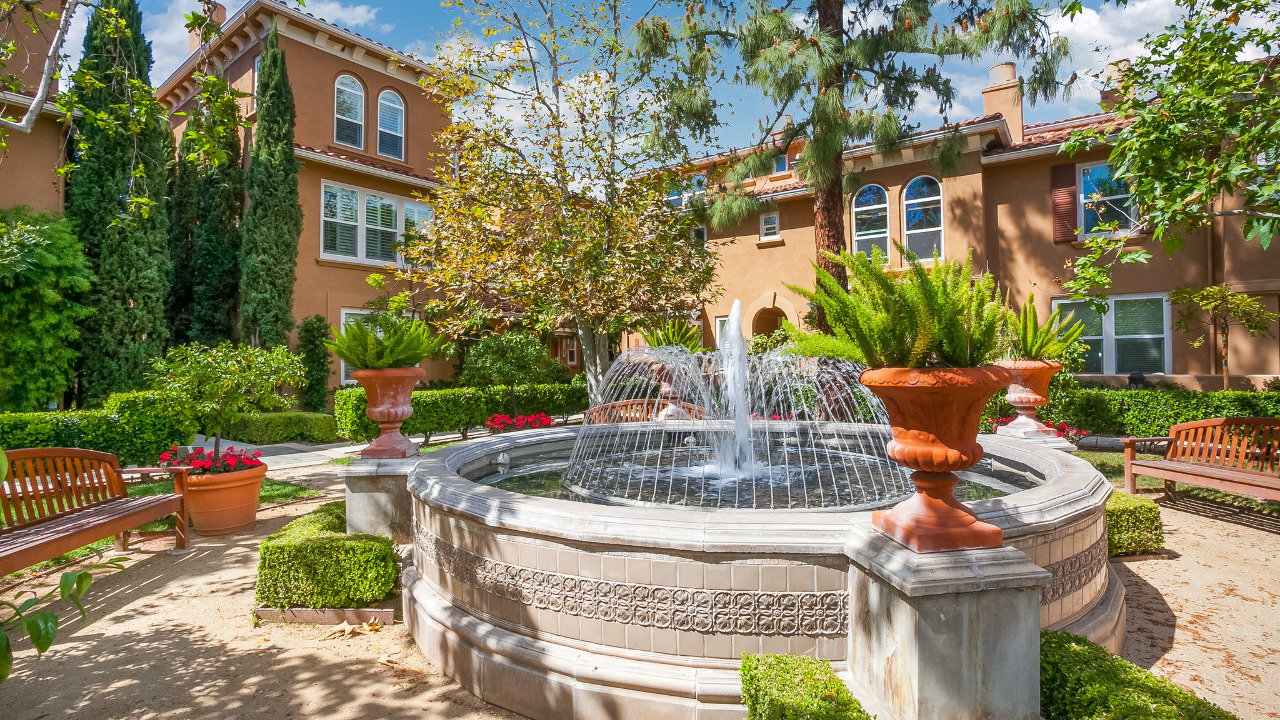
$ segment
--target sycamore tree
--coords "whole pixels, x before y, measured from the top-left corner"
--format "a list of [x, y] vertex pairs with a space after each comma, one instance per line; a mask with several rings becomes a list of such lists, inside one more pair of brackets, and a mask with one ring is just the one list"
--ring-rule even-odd
[[951, 168], [961, 146], [959, 129], [948, 116], [957, 92], [940, 68], [947, 59], [970, 60], [988, 53], [1030, 59], [1030, 70], [1021, 82], [1021, 97], [1032, 102], [1056, 96], [1062, 86], [1057, 79], [1059, 65], [1067, 55], [1067, 41], [1049, 29], [1049, 8], [1024, 0], [712, 0], [685, 4], [683, 18], [652, 17], [639, 24], [637, 53], [647, 61], [666, 63], [665, 87], [651, 111], [654, 123], [648, 146], [660, 152], [686, 135], [707, 139], [725, 122], [723, 109], [712, 96], [717, 84], [745, 85], [761, 92], [772, 113], [760, 122], [756, 141], [712, 171], [707, 213], [714, 227], [733, 227], [759, 208], [759, 203], [742, 192], [743, 179], [770, 175], [776, 159], [798, 140], [804, 141], [796, 172], [814, 191], [815, 228], [819, 264], [843, 283], [844, 268], [831, 262], [823, 252], [838, 253], [846, 248], [842, 222], [843, 192], [855, 189], [857, 168], [846, 168], [842, 153], [849, 144], [869, 142], [886, 151], [918, 127], [907, 120], [920, 106], [935, 106], [942, 122], [954, 130], [931, 148], [944, 170]]
[[[1114, 179], [1131, 195], [1123, 207], [1106, 208], [1102, 216], [1123, 227], [1143, 227], [1168, 253], [1181, 249], [1185, 234], [1202, 230], [1221, 218], [1239, 218], [1246, 239], [1267, 248], [1280, 231], [1280, 102], [1277, 86], [1280, 70], [1280, 5], [1270, 0], [1180, 0], [1178, 21], [1143, 39], [1145, 53], [1120, 65], [1113, 78], [1116, 92], [1109, 107], [1116, 119], [1110, 127], [1075, 133], [1063, 149], [1075, 153], [1101, 143], [1110, 145]], [[1087, 252], [1076, 262], [1075, 277], [1063, 286], [1081, 296], [1110, 288], [1110, 270], [1119, 263], [1145, 262], [1151, 255], [1146, 250], [1126, 248], [1123, 233], [1092, 234], [1084, 239]]]
[[533, 328], [574, 327], [583, 348], [584, 371], [591, 396], [597, 398], [611, 348], [608, 336], [654, 316], [688, 313], [701, 306], [713, 289], [716, 256], [692, 237], [694, 218], [665, 204], [665, 190], [672, 174], [652, 171], [652, 156], [642, 149], [648, 106], [654, 101], [648, 75], [630, 57], [626, 41], [637, 19], [622, 0], [580, 1], [461, 0], [454, 2], [477, 28], [474, 35], [456, 35], [442, 49], [431, 78], [438, 91], [455, 99], [453, 124], [440, 134], [440, 188], [433, 190], [434, 220], [410, 236], [402, 251], [411, 266], [400, 274], [436, 294], [434, 314], [449, 334], [473, 326], [478, 316], [494, 320], [519, 314]]

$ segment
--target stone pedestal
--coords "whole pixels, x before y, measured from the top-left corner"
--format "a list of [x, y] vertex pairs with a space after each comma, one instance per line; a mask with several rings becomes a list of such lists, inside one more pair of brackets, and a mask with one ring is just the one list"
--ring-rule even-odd
[[1032, 415], [1020, 415], [1007, 425], [995, 428], [995, 434], [1005, 437], [1009, 437], [1036, 443], [1052, 449], [1073, 452], [1077, 450], [1076, 446], [1059, 436], [1056, 432], [1034, 418], [1034, 408]]
[[347, 533], [366, 533], [391, 537], [397, 545], [411, 542], [413, 499], [407, 488], [409, 476], [418, 462], [418, 457], [397, 459], [355, 459], [339, 473], [345, 482]]
[[923, 554], [915, 553], [865, 526], [855, 526], [846, 550], [850, 563], [850, 683], [854, 693], [872, 713], [897, 720], [1039, 720], [1039, 591], [1052, 577], [1020, 551], [1008, 547]]

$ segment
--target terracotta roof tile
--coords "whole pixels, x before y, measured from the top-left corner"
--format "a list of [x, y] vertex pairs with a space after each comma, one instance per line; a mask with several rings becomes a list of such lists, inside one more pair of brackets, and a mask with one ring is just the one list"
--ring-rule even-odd
[[[1114, 121], [1109, 113], [1098, 113], [1049, 123], [1040, 123], [1024, 126], [1024, 137], [1023, 142], [987, 151], [984, 155], [991, 156], [1061, 144], [1067, 140], [1073, 132], [1086, 129], [1095, 128], [1118, 130], [1130, 124], [1132, 120]], [[1072, 125], [1037, 132], [1034, 128], [1059, 126], [1072, 121]], [[1086, 122], [1073, 122], [1089, 118], [1093, 119]]]
[[364, 40], [385, 50], [390, 54], [406, 58], [419, 65], [426, 65], [422, 61], [404, 52], [391, 47], [332, 22], [319, 17], [299, 7], [291, 6], [282, 0], [266, 0], [266, 4], [273, 4], [285, 7], [303, 14], [315, 20], [319, 23], [325, 24]]
[[435, 183], [439, 182], [434, 178], [417, 174], [401, 168], [376, 162], [363, 157], [344, 154], [339, 152], [311, 147], [295, 142], [293, 146], [297, 149], [326, 156], [335, 159], [353, 163], [419, 180]]
[[808, 184], [803, 181], [796, 180], [782, 184], [750, 189], [744, 193], [747, 195], [755, 196], [772, 195], [808, 188]]

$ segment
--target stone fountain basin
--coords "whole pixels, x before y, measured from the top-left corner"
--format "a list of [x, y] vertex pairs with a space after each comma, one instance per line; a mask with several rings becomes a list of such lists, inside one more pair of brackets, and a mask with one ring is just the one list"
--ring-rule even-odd
[[[504, 452], [512, 460], [573, 447], [579, 427], [563, 427], [476, 439], [420, 458], [406, 483], [412, 505], [412, 558], [403, 575], [406, 622], [418, 645], [444, 672], [484, 699], [533, 718], [742, 718], [736, 666], [742, 653], [787, 652], [827, 659], [856, 688], [871, 683], [855, 662], [850, 628], [869, 612], [855, 578], [854, 566], [871, 567], [903, 596], [959, 592], [1013, 583], [971, 563], [966, 554], [932, 556], [925, 571], [908, 552], [870, 530], [870, 511], [746, 510], [608, 506], [521, 495], [466, 480]], [[1088, 462], [1028, 442], [989, 435], [980, 439], [989, 458], [1045, 478], [1036, 488], [969, 504], [983, 520], [1002, 528], [1007, 550], [988, 550], [990, 567], [1008, 566], [1023, 585], [1043, 583], [1046, 570], [1049, 583], [1040, 588], [1039, 615], [1026, 622], [1085, 635], [1118, 652], [1124, 629], [1123, 587], [1108, 567], [1104, 506], [1112, 487]], [[881, 717], [906, 717], [893, 709]]]

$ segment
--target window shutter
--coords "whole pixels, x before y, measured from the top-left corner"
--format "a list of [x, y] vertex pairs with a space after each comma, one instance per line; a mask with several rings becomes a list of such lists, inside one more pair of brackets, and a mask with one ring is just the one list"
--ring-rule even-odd
[[1077, 239], [1077, 207], [1076, 172], [1074, 164], [1061, 164], [1050, 167], [1051, 193], [1053, 212], [1053, 242], [1058, 243], [1071, 242]]

